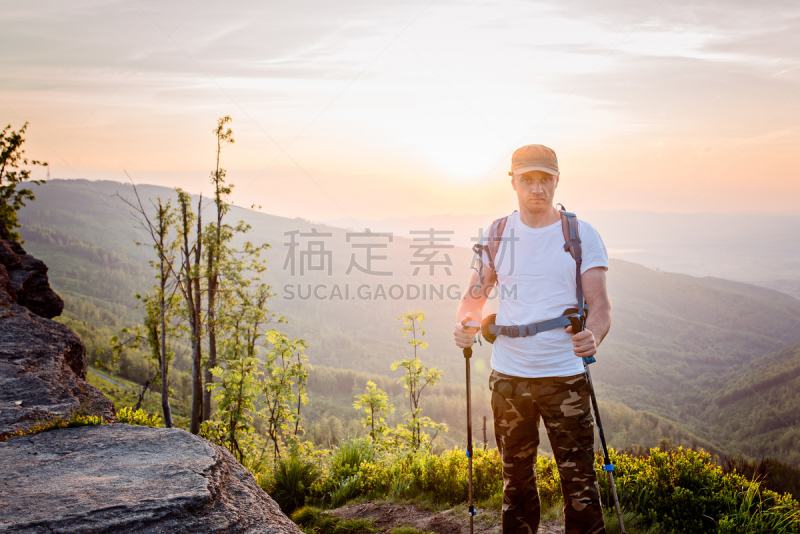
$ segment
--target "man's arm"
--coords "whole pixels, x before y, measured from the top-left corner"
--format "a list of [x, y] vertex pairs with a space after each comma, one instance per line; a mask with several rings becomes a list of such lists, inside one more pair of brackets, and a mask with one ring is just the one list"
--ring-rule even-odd
[[[596, 267], [588, 270], [581, 275], [581, 281], [585, 299], [590, 311], [587, 320], [584, 331], [574, 335], [572, 339], [576, 356], [587, 357], [596, 354], [597, 348], [610, 329], [611, 321], [611, 304], [607, 289], [605, 267]], [[572, 333], [571, 325], [566, 331]]]
[[[477, 330], [473, 328], [467, 328], [461, 323], [473, 320], [480, 324], [482, 320], [482, 309], [487, 299], [487, 295], [492, 286], [482, 286], [477, 272], [473, 271], [469, 282], [467, 291], [461, 300], [457, 312], [457, 322], [454, 329], [454, 337], [457, 346], [463, 348], [471, 347], [474, 343], [474, 338]], [[483, 269], [485, 280], [492, 280], [494, 273], [484, 264]]]

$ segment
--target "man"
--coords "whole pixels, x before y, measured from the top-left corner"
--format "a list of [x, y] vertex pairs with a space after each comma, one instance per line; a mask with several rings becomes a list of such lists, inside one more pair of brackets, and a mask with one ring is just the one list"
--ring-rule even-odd
[[[581, 358], [596, 354], [598, 346], [609, 330], [611, 306], [606, 287], [607, 254], [600, 236], [588, 223], [579, 220], [579, 234], [583, 251], [581, 273], [582, 286], [589, 312], [584, 330], [573, 335], [571, 327], [559, 328], [524, 337], [497, 336], [493, 348], [489, 383], [496, 441], [503, 461], [502, 533], [536, 533], [541, 517], [535, 470], [540, 418], [544, 421], [559, 471], [564, 499], [565, 534], [605, 534], [605, 529], [594, 467], [594, 423], [590, 410], [590, 393]], [[456, 344], [461, 348], [471, 347], [478, 329], [462, 325], [473, 320], [480, 322], [489, 287], [483, 284], [496, 278], [500, 297], [496, 325], [527, 325], [561, 316], [567, 308], [576, 308], [576, 262], [565, 249], [561, 218], [553, 202], [560, 175], [555, 151], [542, 145], [527, 145], [516, 150], [512, 157], [511, 184], [517, 195], [519, 210], [508, 217], [494, 262], [495, 273], [485, 251], [478, 261], [482, 261], [482, 281], [478, 268], [472, 275], [467, 293], [459, 306], [454, 334]]]

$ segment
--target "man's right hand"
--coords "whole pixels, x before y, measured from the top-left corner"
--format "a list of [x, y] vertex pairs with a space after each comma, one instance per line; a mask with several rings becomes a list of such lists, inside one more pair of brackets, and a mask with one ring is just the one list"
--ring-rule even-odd
[[476, 334], [480, 331], [480, 327], [465, 326], [466, 324], [474, 321], [477, 322], [473, 317], [471, 313], [468, 313], [461, 323], [456, 323], [454, 331], [454, 336], [456, 345], [461, 348], [470, 348], [474, 343]]

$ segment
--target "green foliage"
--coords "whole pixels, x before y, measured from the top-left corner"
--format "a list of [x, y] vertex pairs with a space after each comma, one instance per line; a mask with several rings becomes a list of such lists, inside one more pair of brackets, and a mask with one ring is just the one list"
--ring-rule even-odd
[[[294, 443], [301, 432], [301, 407], [308, 402], [306, 391], [311, 368], [303, 351], [307, 347], [302, 339], [291, 339], [266, 325], [271, 322], [285, 322], [284, 318], [271, 312], [267, 306], [268, 300], [274, 296], [271, 286], [260, 279], [267, 269], [261, 254], [269, 249], [267, 242], [257, 246], [247, 241], [238, 250], [233, 242], [234, 238], [251, 230], [251, 226], [241, 221], [235, 227], [222, 220], [231, 208], [229, 200], [233, 185], [226, 182], [226, 171], [220, 167], [220, 150], [234, 142], [232, 129], [225, 127], [232, 119], [227, 115], [219, 119], [214, 132], [217, 140], [216, 167], [211, 176], [217, 217], [205, 227], [203, 237], [207, 307], [205, 321], [208, 340], [206, 391], [216, 391], [217, 410], [212, 420], [203, 423], [203, 434], [222, 441], [242, 461], [251, 454], [243, 449], [256, 447], [255, 422], [263, 420], [266, 425], [265, 433], [272, 442], [275, 458], [281, 456], [281, 442]], [[179, 191], [179, 201], [188, 204], [188, 197]], [[261, 348], [267, 348], [265, 361], [260, 361]], [[184, 244], [184, 255], [188, 254], [188, 245]], [[203, 404], [211, 406], [207, 398]], [[181, 231], [186, 234], [188, 225]]]
[[[623, 522], [626, 528], [626, 532], [630, 534], [679, 534], [677, 533], [665, 533], [664, 528], [659, 525], [652, 525], [648, 526], [645, 520], [639, 515], [635, 513], [623, 511]], [[604, 520], [606, 528], [606, 534], [621, 534], [621, 530], [615, 508], [610, 505], [604, 507]], [[557, 512], [563, 517], [563, 510], [558, 508]], [[554, 508], [550, 511], [556, 511]]]
[[151, 427], [159, 427], [162, 423], [161, 417], [157, 415], [149, 415], [141, 409], [135, 411], [130, 407], [125, 407], [117, 412], [117, 416], [120, 423]]
[[36, 200], [33, 191], [27, 188], [16, 188], [27, 180], [37, 185], [44, 184], [45, 180], [30, 180], [31, 169], [19, 169], [20, 165], [47, 166], [47, 163], [34, 160], [28, 160], [24, 155], [25, 151], [21, 148], [25, 140], [23, 136], [29, 123], [25, 123], [18, 131], [11, 130], [11, 124], [7, 125], [0, 133], [0, 223], [8, 229], [12, 240], [19, 241], [21, 236], [13, 229], [20, 226], [18, 221], [17, 212], [26, 205], [26, 201]]
[[[109, 342], [109, 347], [113, 358], [112, 362], [116, 363], [127, 350], [144, 350], [153, 373], [160, 373], [161, 349], [161, 315], [162, 311], [161, 290], [157, 287], [153, 287], [153, 293], [136, 294], [136, 298], [141, 304], [137, 307], [145, 312], [142, 324], [122, 328], [119, 334], [114, 335]], [[166, 343], [165, 350], [167, 365], [174, 359], [173, 341], [179, 334], [179, 329], [174, 326], [175, 311], [178, 304], [177, 296], [173, 294], [164, 295], [164, 322], [166, 330], [165, 335]]]
[[[217, 141], [215, 170], [211, 174], [211, 182], [214, 187], [214, 204], [216, 208], [216, 218], [203, 229], [203, 249], [204, 253], [207, 303], [206, 312], [206, 327], [208, 343], [208, 356], [205, 379], [207, 383], [212, 383], [214, 378], [210, 371], [217, 365], [217, 355], [218, 333], [224, 337], [226, 324], [224, 318], [230, 310], [226, 310], [225, 296], [234, 294], [237, 289], [243, 289], [250, 283], [250, 279], [244, 275], [244, 259], [236, 256], [236, 251], [231, 242], [237, 231], [243, 233], [249, 230], [249, 226], [241, 223], [235, 228], [223, 221], [225, 215], [230, 209], [228, 199], [234, 185], [225, 185], [226, 172], [220, 165], [220, 157], [223, 147], [234, 143], [233, 134], [231, 128], [225, 129], [225, 125], [233, 120], [228, 116], [218, 119], [217, 127], [213, 131]], [[211, 410], [209, 392], [205, 391], [203, 402], [205, 412]], [[265, 270], [265, 266], [254, 260], [256, 276]], [[218, 325], [218, 311], [220, 321]]]

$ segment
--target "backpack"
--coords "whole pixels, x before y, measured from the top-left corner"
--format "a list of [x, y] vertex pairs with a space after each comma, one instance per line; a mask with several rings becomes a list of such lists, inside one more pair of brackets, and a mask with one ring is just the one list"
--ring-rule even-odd
[[[496, 314], [492, 314], [484, 319], [480, 329], [484, 338], [492, 344], [497, 335], [506, 335], [510, 337], [522, 337], [563, 326], [572, 325], [574, 333], [582, 331], [588, 311], [584, 303], [581, 276], [582, 254], [581, 241], [579, 235], [577, 216], [573, 213], [567, 212], [564, 206], [559, 203], [563, 234], [565, 239], [564, 250], [570, 253], [576, 263], [576, 293], [577, 307], [566, 310], [562, 316], [532, 325], [519, 325], [501, 326], [495, 325]], [[479, 261], [478, 270], [481, 288], [486, 285], [483, 269], [482, 253], [486, 251], [489, 267], [493, 273], [492, 279], [488, 281], [490, 286], [495, 284], [497, 280], [495, 261], [501, 243], [508, 216], [495, 220], [490, 227], [486, 244], [477, 244], [472, 247]]]

